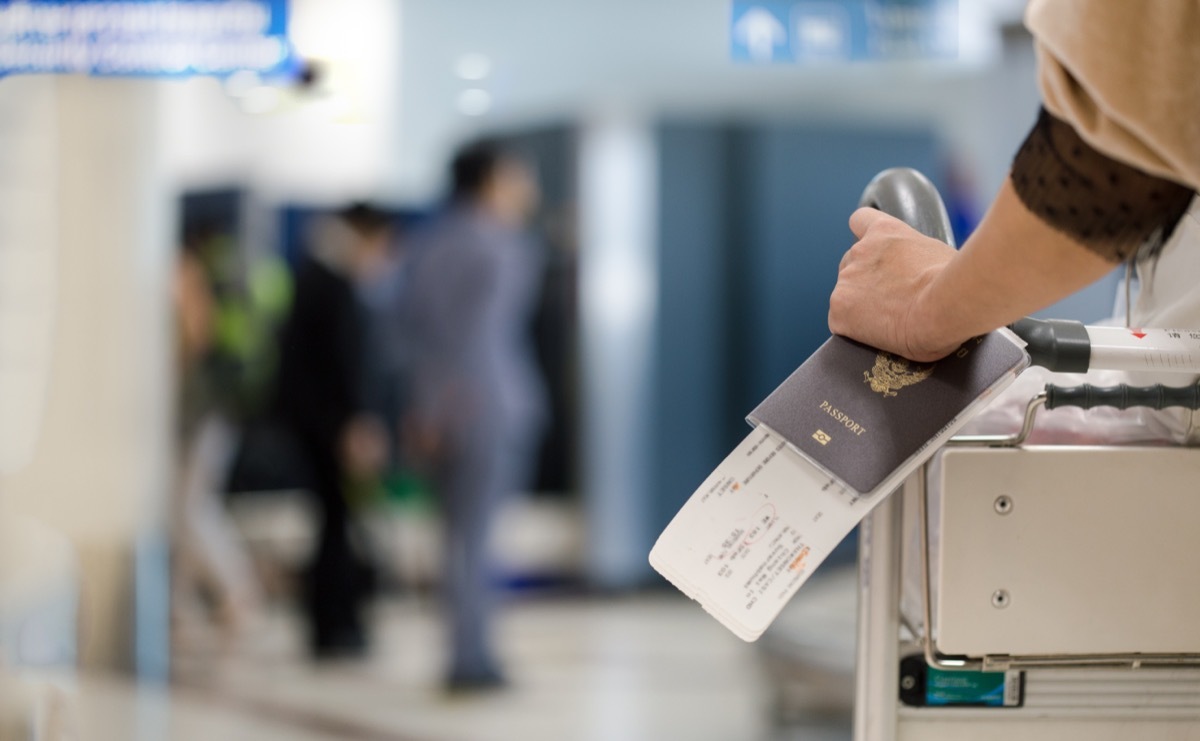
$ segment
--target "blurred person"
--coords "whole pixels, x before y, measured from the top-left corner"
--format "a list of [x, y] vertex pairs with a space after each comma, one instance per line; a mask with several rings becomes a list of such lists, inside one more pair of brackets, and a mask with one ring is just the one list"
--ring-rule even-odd
[[[1200, 5], [1193, 0], [1164, 0], [1152, 3], [1117, 3], [1088, 0], [1033, 0], [1027, 7], [1026, 22], [1035, 39], [1043, 106], [1036, 124], [1015, 157], [1010, 174], [976, 231], [959, 252], [874, 209], [858, 209], [849, 222], [858, 241], [843, 258], [830, 304], [829, 330], [921, 362], [942, 358], [967, 338], [1004, 326], [1100, 279], [1123, 261], [1134, 261], [1141, 279], [1142, 321], [1172, 320], [1195, 302], [1194, 277], [1170, 295], [1154, 285], [1168, 276], [1153, 269], [1158, 256], [1185, 216], [1200, 184], [1200, 89], [1192, 79], [1200, 63], [1200, 48], [1195, 35], [1200, 23]], [[1178, 260], [1192, 277], [1200, 267], [1197, 245], [1187, 245]], [[1194, 318], [1181, 328], [1198, 328]]]
[[402, 324], [403, 300], [406, 283], [408, 260], [407, 235], [398, 224], [393, 224], [392, 243], [387, 264], [359, 286], [358, 294], [365, 308], [366, 324], [366, 349], [364, 367], [367, 408], [380, 419], [388, 421], [385, 432], [388, 436], [389, 473], [393, 473], [402, 455], [398, 421], [403, 418], [403, 408], [407, 386], [406, 373], [410, 351], [408, 335]]
[[276, 407], [279, 419], [289, 430], [308, 466], [309, 486], [316, 498], [320, 518], [316, 546], [303, 578], [303, 604], [309, 623], [310, 649], [318, 659], [361, 655], [369, 644], [363, 611], [373, 589], [374, 575], [350, 500], [351, 487], [380, 473], [388, 452], [381, 420], [368, 412], [366, 369], [368, 345], [366, 310], [358, 295], [358, 289], [387, 265], [391, 230], [389, 216], [369, 205], [356, 204], [316, 223], [310, 251], [297, 269], [292, 309], [282, 331]]
[[482, 141], [467, 146], [456, 155], [451, 165], [452, 193], [447, 210], [418, 238], [407, 286], [406, 323], [412, 344], [410, 416], [406, 423], [411, 450], [421, 459], [432, 479], [443, 510], [445, 524], [444, 589], [450, 632], [450, 657], [446, 686], [451, 691], [486, 689], [505, 684], [490, 632], [497, 595], [488, 575], [490, 531], [503, 497], [527, 485], [533, 459], [546, 419], [546, 395], [532, 348], [530, 324], [540, 285], [542, 261], [524, 227], [539, 203], [539, 188], [528, 164], [494, 142]]
[[234, 638], [258, 613], [263, 598], [250, 561], [224, 509], [220, 494], [237, 446], [238, 430], [231, 418], [237, 415], [228, 377], [222, 371], [227, 365], [216, 335], [218, 303], [202, 253], [208, 241], [197, 234], [186, 240], [176, 267], [174, 290], [177, 325], [177, 355], [180, 375], [180, 451], [174, 521], [176, 544], [172, 583], [173, 613], [177, 635], [191, 627], [201, 597], [207, 597], [227, 638]]

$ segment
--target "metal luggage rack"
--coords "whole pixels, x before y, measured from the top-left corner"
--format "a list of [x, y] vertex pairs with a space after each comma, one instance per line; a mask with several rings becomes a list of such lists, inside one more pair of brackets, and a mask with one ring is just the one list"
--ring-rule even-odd
[[[1138, 653], [1108, 654], [985, 655], [978, 657], [947, 655], [938, 650], [934, 636], [932, 585], [928, 507], [929, 491], [926, 463], [916, 474], [918, 491], [917, 502], [923, 630], [914, 632], [918, 637], [926, 661], [931, 667], [952, 671], [982, 671], [986, 672], [1042, 668], [1087, 668], [1098, 667], [1138, 669], [1148, 667], [1200, 668], [1200, 653], [1158, 654]], [[1029, 436], [1037, 410], [1044, 402], [1045, 393], [1041, 393], [1029, 402], [1022, 431], [1009, 436], [965, 436], [952, 439], [946, 444], [957, 447], [1018, 447]]]
[[[1200, 374], [1200, 331], [1141, 330], [1138, 344], [1129, 341], [1130, 329], [1114, 327], [1086, 327], [1080, 322], [1022, 319], [1009, 328], [1027, 343], [1032, 363], [1057, 372], [1084, 372], [1090, 369], [1167, 371]], [[1136, 668], [1151, 667], [1200, 668], [1200, 653], [1175, 653], [1053, 654], [961, 656], [940, 653], [934, 635], [932, 569], [930, 545], [928, 463], [914, 474], [918, 526], [923, 627], [912, 631], [931, 667], [952, 671], [996, 671], [1057, 668]], [[1106, 388], [1084, 385], [1070, 388], [1050, 385], [1028, 401], [1020, 430], [1010, 435], [965, 435], [950, 439], [947, 447], [1020, 448], [1028, 440], [1040, 410], [1071, 406], [1087, 409], [1099, 406], [1200, 409], [1200, 383], [1181, 387], [1120, 385]], [[895, 215], [924, 234], [954, 244], [946, 211], [933, 185], [916, 171], [899, 168], [882, 172], [867, 188], [860, 203]], [[877, 619], [872, 627], [869, 609], [860, 609], [860, 641], [880, 633]], [[899, 511], [883, 507], [871, 520], [899, 519]], [[894, 534], [882, 536], [885, 542], [868, 544], [868, 551], [883, 545], [885, 553]], [[868, 559], [864, 559], [860, 578], [870, 578]], [[867, 529], [878, 537], [884, 528], [873, 526]], [[1151, 332], [1156, 342], [1139, 342]]]

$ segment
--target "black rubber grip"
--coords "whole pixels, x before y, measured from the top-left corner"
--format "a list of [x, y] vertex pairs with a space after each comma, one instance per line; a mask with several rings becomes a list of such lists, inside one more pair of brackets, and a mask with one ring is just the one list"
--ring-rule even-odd
[[1089, 369], [1091, 342], [1085, 326], [1081, 322], [1062, 320], [1042, 320], [1024, 317], [1008, 327], [1027, 343], [1026, 350], [1030, 356], [1032, 364], [1056, 372], [1085, 372]]
[[1193, 410], [1200, 409], [1200, 384], [1183, 387], [1171, 387], [1158, 384], [1152, 386], [1138, 387], [1123, 384], [1111, 387], [1100, 387], [1087, 384], [1073, 387], [1046, 386], [1046, 408], [1073, 407], [1088, 409], [1099, 407], [1113, 407], [1119, 409], [1127, 409], [1133, 407], [1147, 407], [1153, 409], [1163, 409], [1171, 407], [1181, 407]]

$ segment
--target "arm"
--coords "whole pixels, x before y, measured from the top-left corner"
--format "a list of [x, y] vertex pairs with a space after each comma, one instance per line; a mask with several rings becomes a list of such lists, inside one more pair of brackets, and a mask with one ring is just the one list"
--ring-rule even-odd
[[1024, 206], [1007, 179], [979, 227], [960, 251], [922, 235], [896, 219], [873, 209], [860, 209], [851, 216], [850, 227], [859, 240], [844, 257], [830, 303], [829, 324], [831, 331], [919, 361], [930, 361], [945, 356], [968, 338], [993, 330], [1052, 303], [1101, 278], [1119, 261], [1092, 251], [1044, 222]]
[[844, 257], [831, 301], [829, 320], [831, 331], [921, 361], [943, 357], [969, 337], [990, 331], [1046, 306], [1099, 279], [1117, 264], [1143, 251], [1154, 255], [1170, 236], [1196, 193], [1185, 185], [1150, 174], [1112, 158], [1088, 145], [1073, 127], [1043, 111], [1014, 159], [1012, 171], [982, 222], [960, 252], [916, 232], [899, 221], [871, 209], [860, 209], [851, 218], [851, 228], [859, 240]]
[[1200, 19], [1200, 4], [1187, 0], [1135, 4], [1094, 2], [1090, 0], [1032, 0], [1026, 21], [1037, 42], [1040, 85], [1046, 107], [1013, 163], [1013, 171], [976, 233], [958, 255], [876, 214], [857, 212], [851, 226], [861, 241], [844, 260], [830, 307], [831, 330], [918, 359], [936, 358], [970, 335], [1000, 327], [1027, 312], [1043, 307], [1100, 277], [1110, 266], [1139, 252], [1152, 254], [1167, 240], [1200, 184], [1200, 127], [1195, 126], [1199, 102], [1194, 81], [1200, 50], [1190, 35]]
[[437, 446], [435, 440], [469, 421], [474, 405], [472, 375], [477, 369], [482, 338], [495, 293], [495, 268], [488, 259], [491, 255], [484, 247], [453, 245], [448, 239], [464, 240], [460, 230], [455, 230], [432, 248], [439, 251], [417, 264], [411, 276], [411, 291], [406, 300], [410, 330], [416, 338], [412, 369], [414, 387], [407, 434], [428, 457]]

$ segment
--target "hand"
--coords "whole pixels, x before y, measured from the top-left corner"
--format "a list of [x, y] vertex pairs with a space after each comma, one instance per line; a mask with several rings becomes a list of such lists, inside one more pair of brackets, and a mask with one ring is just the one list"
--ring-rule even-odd
[[853, 213], [849, 222], [851, 230], [859, 240], [844, 256], [839, 267], [838, 281], [831, 296], [828, 323], [832, 332], [919, 362], [929, 362], [945, 356], [958, 347], [960, 338], [947, 338], [940, 330], [937, 316], [925, 311], [930, 285], [957, 253], [952, 247], [918, 232], [898, 219], [872, 208], [860, 208]]
[[357, 478], [363, 478], [375, 475], [382, 471], [387, 462], [388, 451], [387, 434], [381, 422], [374, 416], [362, 414], [353, 418], [344, 428], [341, 443], [344, 466], [351, 475]]

